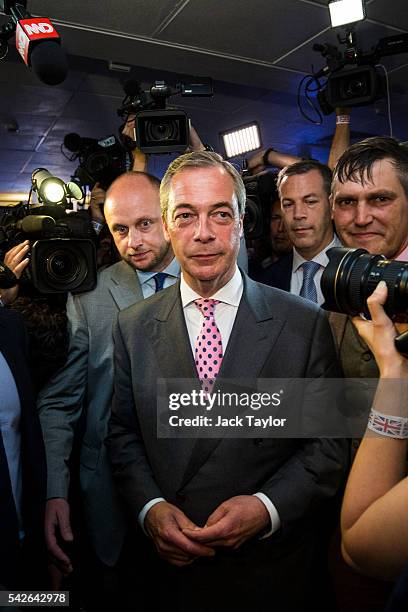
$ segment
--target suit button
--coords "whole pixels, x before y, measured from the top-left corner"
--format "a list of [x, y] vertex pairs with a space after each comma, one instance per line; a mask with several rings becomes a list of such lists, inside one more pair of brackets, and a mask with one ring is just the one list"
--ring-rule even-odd
[[262, 446], [263, 444], [263, 439], [259, 438], [255, 438], [254, 441], [254, 445], [258, 447]]
[[180, 502], [185, 502], [186, 498], [186, 496], [183, 492], [179, 491], [177, 491], [176, 494], [176, 499]]
[[367, 351], [368, 352], [363, 353], [363, 360], [367, 362], [373, 359], [372, 353]]

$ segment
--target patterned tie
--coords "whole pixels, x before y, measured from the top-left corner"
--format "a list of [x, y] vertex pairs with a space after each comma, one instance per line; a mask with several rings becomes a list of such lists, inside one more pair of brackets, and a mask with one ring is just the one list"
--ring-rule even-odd
[[214, 313], [215, 307], [219, 302], [219, 300], [201, 298], [194, 301], [195, 305], [199, 308], [204, 317], [203, 324], [195, 344], [195, 362], [198, 376], [204, 391], [211, 392], [217, 376], [219, 372], [223, 356], [222, 340], [220, 332], [215, 321]]
[[162, 290], [164, 285], [165, 279], [167, 278], [168, 274], [161, 272], [157, 273], [153, 276], [156, 285], [155, 292], [158, 292]]
[[314, 281], [314, 277], [320, 266], [319, 264], [313, 261], [309, 261], [304, 263], [300, 266], [303, 270], [303, 281], [302, 286], [300, 292], [300, 296], [317, 303], [317, 293], [316, 286]]

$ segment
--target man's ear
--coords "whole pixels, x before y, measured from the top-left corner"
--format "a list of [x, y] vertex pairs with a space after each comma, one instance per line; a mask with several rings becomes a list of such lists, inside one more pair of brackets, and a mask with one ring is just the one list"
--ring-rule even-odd
[[167, 242], [170, 242], [170, 235], [169, 235], [167, 222], [163, 216], [162, 215], [163, 230], [165, 238]]

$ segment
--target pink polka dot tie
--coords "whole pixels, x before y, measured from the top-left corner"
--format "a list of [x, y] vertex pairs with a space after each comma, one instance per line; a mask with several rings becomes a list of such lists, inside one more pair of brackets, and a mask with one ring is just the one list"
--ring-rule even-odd
[[197, 371], [203, 390], [207, 392], [211, 392], [217, 376], [219, 372], [223, 355], [222, 341], [220, 332], [215, 321], [214, 310], [219, 301], [207, 298], [201, 298], [194, 301], [195, 305], [199, 308], [204, 317], [203, 324], [195, 344], [195, 362]]

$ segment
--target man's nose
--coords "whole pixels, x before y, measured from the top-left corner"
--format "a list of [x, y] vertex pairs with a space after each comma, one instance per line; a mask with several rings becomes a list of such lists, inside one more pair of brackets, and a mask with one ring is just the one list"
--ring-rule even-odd
[[294, 204], [293, 217], [296, 219], [302, 219], [307, 217], [307, 206], [305, 203], [301, 202], [297, 202]]
[[373, 220], [371, 208], [366, 202], [358, 202], [357, 207], [356, 205], [355, 211], [354, 224], [361, 226], [365, 226], [369, 224]]
[[143, 244], [142, 234], [141, 233], [138, 229], [134, 228], [130, 228], [128, 234], [127, 238], [128, 240], [128, 247], [131, 248], [135, 249]]
[[194, 239], [199, 241], [204, 242], [215, 239], [215, 234], [211, 227], [211, 220], [205, 215], [203, 215], [198, 217], [196, 221]]

